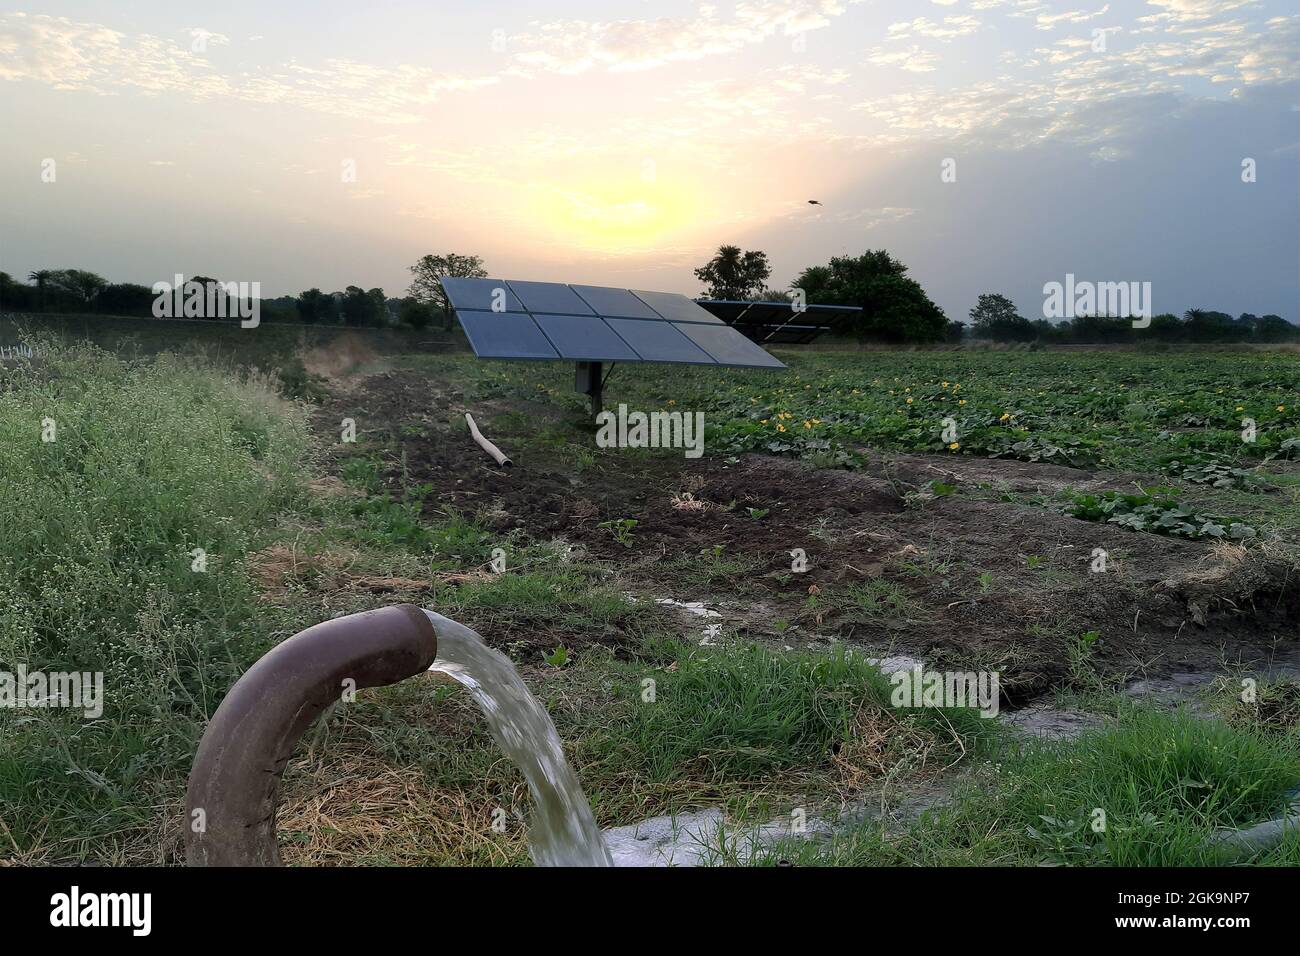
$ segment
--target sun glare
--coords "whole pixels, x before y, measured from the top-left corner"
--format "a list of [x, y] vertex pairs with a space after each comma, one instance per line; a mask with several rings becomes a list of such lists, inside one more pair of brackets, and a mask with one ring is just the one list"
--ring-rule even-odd
[[697, 200], [685, 190], [654, 182], [624, 181], [556, 186], [537, 192], [531, 211], [532, 225], [551, 240], [584, 250], [611, 252], [633, 252], [653, 249], [668, 237], [699, 225], [702, 219]]

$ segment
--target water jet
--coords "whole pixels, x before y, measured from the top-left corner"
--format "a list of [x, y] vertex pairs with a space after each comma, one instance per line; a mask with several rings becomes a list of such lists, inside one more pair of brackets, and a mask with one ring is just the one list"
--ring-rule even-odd
[[275, 825], [280, 779], [302, 735], [328, 707], [360, 688], [386, 686], [429, 670], [447, 674], [467, 688], [483, 712], [495, 741], [525, 774], [535, 805], [530, 830], [531, 855], [539, 866], [612, 866], [589, 804], [564, 756], [555, 725], [506, 657], [488, 647], [474, 631], [442, 615], [406, 604], [332, 619], [305, 629], [267, 652], [236, 682], [213, 716], [200, 743], [190, 775], [186, 803], [187, 862], [192, 866], [281, 866]]

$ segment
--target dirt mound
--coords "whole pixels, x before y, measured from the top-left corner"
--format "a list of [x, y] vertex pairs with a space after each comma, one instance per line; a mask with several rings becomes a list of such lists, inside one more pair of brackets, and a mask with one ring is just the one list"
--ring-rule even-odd
[[309, 350], [303, 354], [303, 363], [308, 372], [330, 379], [345, 377], [353, 373], [363, 365], [372, 364], [378, 360], [378, 355], [368, 343], [355, 334], [344, 333], [328, 343]]

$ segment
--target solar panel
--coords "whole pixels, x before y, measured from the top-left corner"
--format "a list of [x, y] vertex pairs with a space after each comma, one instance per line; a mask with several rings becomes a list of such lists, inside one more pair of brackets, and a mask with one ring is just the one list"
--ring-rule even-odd
[[712, 326], [686, 323], [672, 323], [685, 335], [715, 358], [721, 364], [781, 368], [785, 366], [747, 338], [722, 324]]
[[736, 327], [740, 332], [760, 345], [781, 344], [808, 344], [824, 333], [831, 331], [828, 326], [791, 325], [782, 324], [780, 325], [763, 325]]
[[580, 363], [605, 362], [658, 362], [784, 369], [784, 365], [686, 296], [672, 293], [644, 292], [597, 286], [490, 279], [457, 279], [448, 277], [440, 280], [476, 354], [484, 358], [569, 360]]
[[531, 317], [527, 313], [479, 311], [457, 309], [457, 315], [476, 354], [485, 358], [530, 359], [557, 359], [563, 357], [556, 351]]
[[717, 360], [696, 345], [669, 322], [614, 318], [608, 318], [608, 323], [629, 344], [639, 353], [643, 361], [697, 364], [718, 364]]
[[580, 295], [595, 312], [603, 316], [630, 318], [655, 319], [661, 318], [654, 310], [630, 291], [625, 289], [584, 285], [573, 285], [573, 290]]
[[694, 301], [683, 295], [679, 294], [633, 290], [634, 294], [664, 318], [674, 321], [699, 322], [710, 324], [721, 324], [721, 320], [704, 310]]
[[536, 314], [541, 313], [579, 315], [593, 315], [593, 311], [569, 286], [557, 283], [518, 281], [510, 281], [509, 285], [523, 303], [525, 310]]
[[599, 317], [537, 314], [533, 317], [562, 358], [584, 361], [642, 361], [641, 356]]
[[792, 304], [787, 302], [760, 302], [721, 300], [699, 300], [698, 304], [711, 314], [759, 344], [776, 343], [793, 343], [806, 344], [825, 332], [841, 330], [863, 312], [860, 307], [833, 305], [809, 305], [796, 312]]
[[440, 281], [454, 310], [522, 312], [528, 311], [505, 281], [482, 278], [462, 278], [440, 277]]

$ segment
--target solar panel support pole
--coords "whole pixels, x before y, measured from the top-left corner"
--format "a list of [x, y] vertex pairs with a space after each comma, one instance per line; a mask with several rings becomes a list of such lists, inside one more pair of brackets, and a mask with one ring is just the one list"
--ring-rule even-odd
[[591, 413], [593, 422], [602, 410], [603, 396], [603, 371], [601, 362], [576, 362], [575, 391], [590, 397]]

